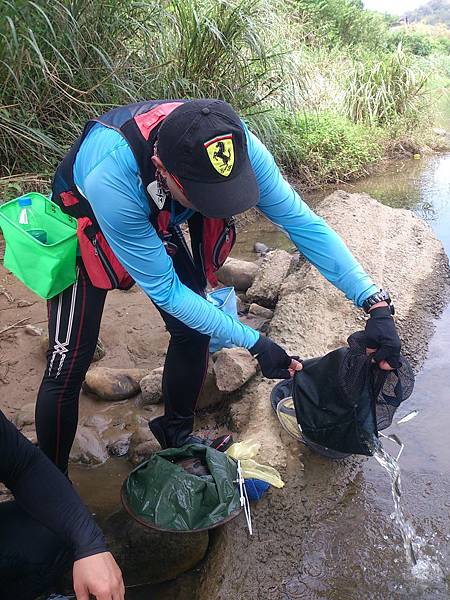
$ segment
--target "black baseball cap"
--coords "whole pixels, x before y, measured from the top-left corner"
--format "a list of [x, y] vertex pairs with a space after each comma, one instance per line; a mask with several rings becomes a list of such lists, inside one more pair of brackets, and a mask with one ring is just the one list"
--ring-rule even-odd
[[158, 155], [168, 172], [179, 180], [185, 191], [188, 198], [199, 212], [209, 217], [226, 218], [242, 212], [256, 205], [259, 199], [259, 190], [254, 172], [248, 156], [246, 136], [239, 117], [229, 104], [223, 101], [214, 99], [187, 100], [165, 118], [158, 132]]

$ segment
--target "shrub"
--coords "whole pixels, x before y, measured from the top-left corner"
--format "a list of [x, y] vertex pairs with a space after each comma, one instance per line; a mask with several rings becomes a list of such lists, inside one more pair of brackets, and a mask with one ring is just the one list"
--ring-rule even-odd
[[[274, 121], [270, 129], [273, 135], [268, 135], [268, 131], [263, 129], [262, 134], [276, 156], [282, 168], [299, 178], [307, 185], [331, 183], [352, 179], [365, 173], [369, 164], [380, 158], [382, 152], [378, 133], [364, 126], [355, 124], [346, 118], [333, 113], [325, 112], [316, 114], [292, 113], [285, 111], [275, 111], [267, 117]], [[258, 123], [253, 126], [258, 130]]]
[[408, 31], [403, 29], [394, 31], [389, 35], [388, 42], [388, 48], [395, 52], [400, 43], [403, 49], [403, 50], [411, 53], [417, 56], [428, 56], [432, 53], [434, 46], [432, 39], [428, 35], [415, 31]]
[[382, 47], [388, 30], [386, 19], [380, 14], [365, 10], [361, 0], [296, 0], [300, 15], [303, 21], [309, 28], [311, 38], [317, 37], [331, 46], [340, 45], [354, 46], [361, 44], [366, 47], [374, 49]]

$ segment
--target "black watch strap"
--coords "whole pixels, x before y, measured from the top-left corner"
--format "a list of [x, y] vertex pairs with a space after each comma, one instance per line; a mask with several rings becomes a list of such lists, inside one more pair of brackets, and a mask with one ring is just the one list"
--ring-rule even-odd
[[370, 309], [376, 304], [380, 302], [385, 302], [389, 305], [391, 305], [391, 300], [390, 296], [388, 292], [382, 289], [381, 289], [367, 298], [363, 301], [362, 306], [365, 312], [369, 313]]

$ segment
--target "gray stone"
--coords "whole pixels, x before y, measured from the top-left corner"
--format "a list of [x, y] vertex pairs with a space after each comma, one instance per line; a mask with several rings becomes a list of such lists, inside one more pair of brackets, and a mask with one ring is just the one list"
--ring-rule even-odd
[[436, 127], [434, 128], [433, 129], [433, 133], [438, 136], [443, 137], [444, 137], [449, 134], [448, 133], [445, 129]]
[[133, 433], [130, 439], [128, 454], [128, 458], [133, 465], [136, 465], [147, 459], [153, 453], [161, 450], [161, 448], [148, 427], [140, 427]]
[[113, 436], [107, 443], [107, 449], [108, 453], [112, 456], [125, 456], [129, 452], [130, 440], [132, 433], [129, 431], [121, 431], [117, 436]]
[[95, 429], [101, 433], [107, 430], [111, 423], [112, 417], [101, 414], [94, 414], [87, 417], [82, 424], [87, 427], [91, 427]]
[[262, 242], [255, 242], [254, 245], [254, 252], [263, 255], [265, 254], [270, 250], [268, 246]]
[[87, 392], [95, 395], [104, 400], [115, 401], [122, 400], [133, 396], [140, 392], [140, 387], [139, 382], [144, 376], [148, 374], [148, 370], [140, 369], [121, 369], [102, 367], [95, 367], [87, 372], [83, 388]]
[[239, 317], [240, 321], [244, 324], [260, 332], [267, 333], [270, 322], [270, 320], [264, 317], [256, 315], [252, 313], [248, 313]]
[[207, 531], [184, 533], [161, 532], [145, 527], [134, 520], [122, 509], [110, 517], [103, 528], [107, 539], [109, 549], [115, 557], [122, 571], [124, 579], [129, 586], [167, 581], [175, 578], [179, 575], [195, 567], [205, 556], [209, 542], [209, 536]]
[[43, 332], [43, 329], [34, 325], [30, 324], [26, 324], [24, 328], [26, 334], [33, 336], [42, 336]]
[[220, 353], [220, 351], [213, 354], [213, 359], [209, 361], [208, 368], [202, 389], [196, 405], [199, 409], [210, 407], [222, 403], [225, 398], [225, 394], [217, 388], [216, 378], [213, 365], [216, 358]]
[[235, 391], [244, 385], [256, 372], [256, 368], [257, 362], [245, 348], [231, 348], [229, 349], [224, 349], [216, 353], [213, 369], [216, 377], [216, 384], [218, 389], [223, 392], [231, 392]]
[[96, 347], [91, 362], [92, 363], [96, 362], [102, 359], [106, 354], [106, 350], [104, 345], [100, 337], [99, 337], [97, 341]]
[[13, 499], [13, 496], [9, 489], [1, 483], [0, 484], [0, 503], [2, 502], [9, 501]]
[[286, 278], [290, 267], [292, 256], [284, 250], [275, 250], [267, 254], [256, 275], [252, 286], [248, 289], [246, 294], [249, 301], [260, 305], [267, 308], [274, 308], [277, 302], [280, 289], [282, 284]]
[[227, 286], [233, 286], [238, 291], [246, 291], [252, 284], [259, 267], [254, 263], [233, 258], [228, 258], [223, 266], [217, 271], [216, 275], [220, 282]]
[[37, 435], [36, 431], [33, 429], [28, 429], [30, 430], [26, 430], [22, 431], [23, 435], [34, 445], [36, 445], [38, 444]]
[[80, 426], [79, 425], [70, 455], [70, 459], [72, 462], [90, 465], [101, 464], [107, 460], [108, 454], [105, 443], [96, 430], [90, 427]]
[[17, 428], [20, 430], [27, 426], [34, 425], [35, 419], [35, 403], [34, 402], [23, 405], [15, 416], [14, 418], [14, 422]]
[[142, 395], [142, 405], [157, 404], [162, 401], [162, 383], [163, 367], [160, 367], [153, 370], [140, 381], [140, 387]]
[[273, 317], [273, 310], [266, 308], [255, 303], [252, 303], [249, 308], [249, 313], [262, 317], [269, 320]]

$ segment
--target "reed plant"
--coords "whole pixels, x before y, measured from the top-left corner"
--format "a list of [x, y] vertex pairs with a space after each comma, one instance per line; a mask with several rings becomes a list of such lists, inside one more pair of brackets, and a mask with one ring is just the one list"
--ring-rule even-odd
[[405, 53], [400, 44], [395, 52], [382, 55], [381, 59], [377, 56], [364, 55], [360, 60], [356, 60], [350, 71], [345, 88], [344, 109], [348, 117], [356, 123], [365, 123], [371, 126], [387, 126], [394, 125], [401, 120], [406, 125], [412, 126], [416, 124], [421, 108], [426, 99], [427, 92], [426, 88], [427, 76], [424, 72], [413, 67], [411, 56]]
[[0, 79], [3, 85], [0, 95], [0, 175], [24, 171], [52, 169], [79, 133], [85, 120], [114, 106], [151, 98], [192, 97], [218, 97], [229, 101], [239, 110], [247, 112], [282, 88], [287, 92], [288, 77], [284, 68], [285, 52], [279, 48], [273, 35], [276, 13], [268, 2], [261, 0], [178, 0], [135, 2], [128, 0], [0, 0]]

